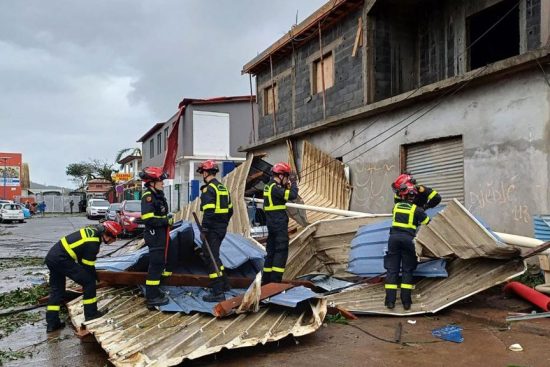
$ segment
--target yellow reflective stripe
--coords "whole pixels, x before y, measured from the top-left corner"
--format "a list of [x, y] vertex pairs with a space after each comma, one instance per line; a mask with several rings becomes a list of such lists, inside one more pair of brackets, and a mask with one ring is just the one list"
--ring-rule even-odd
[[216, 209], [216, 205], [212, 203], [213, 204], [205, 204], [202, 208], [203, 211], [207, 209]]
[[87, 299], [83, 299], [82, 302], [84, 305], [96, 303], [97, 302], [97, 298], [95, 297], [93, 298]]
[[220, 275], [217, 273], [211, 273], [210, 275], [209, 273], [209, 278], [211, 279], [218, 278]]
[[142, 198], [146, 196], [151, 194], [151, 192], [150, 191], [146, 191], [146, 192], [142, 194]]
[[60, 311], [60, 306], [58, 305], [48, 305], [47, 307], [47, 311], [58, 311], [56, 312]]
[[414, 289], [414, 285], [411, 284], [401, 283], [401, 288], [404, 289]]
[[[233, 208], [230, 197], [229, 193], [226, 187], [221, 184], [220, 183], [217, 187], [213, 182], [208, 185], [213, 188], [215, 192], [216, 196], [216, 203], [214, 204], [210, 203], [205, 205], [201, 207], [201, 211], [208, 209], [214, 209], [214, 214], [225, 214], [229, 213], [229, 209]], [[222, 208], [221, 203], [221, 196], [227, 196], [228, 203], [226, 208]]]
[[64, 236], [61, 240], [61, 243], [65, 250], [70, 256], [75, 261], [77, 261], [77, 257], [76, 253], [72, 250], [67, 241], [65, 237]]
[[81, 260], [84, 265], [93, 266], [95, 266], [95, 261], [91, 261], [83, 258], [82, 260]]
[[167, 218], [167, 216], [166, 215], [160, 216], [155, 215], [152, 211], [151, 213], [148, 213], [141, 215], [141, 219], [146, 220], [144, 219], [154, 218], [158, 218], [162, 219], [163, 218]]
[[160, 280], [146, 280], [146, 285], [153, 286], [160, 285]]
[[164, 271], [163, 272], [161, 275], [165, 277], [171, 276], [172, 274], [172, 272]]
[[263, 268], [263, 271], [266, 272], [272, 272], [273, 269], [271, 268]]
[[284, 195], [284, 199], [287, 200], [289, 199], [290, 194], [290, 190], [288, 189], [286, 189]]
[[[394, 207], [393, 213], [393, 217], [392, 226], [397, 227], [409, 229], [415, 229], [418, 227], [413, 224], [414, 216], [415, 211], [417, 206], [414, 203], [413, 205], [400, 203]], [[407, 223], [397, 222], [396, 217], [397, 214], [408, 214], [408, 219]]]
[[421, 223], [422, 224], [427, 224], [430, 220], [431, 219], [427, 216]]
[[272, 269], [275, 272], [284, 273], [285, 269], [286, 268], [282, 268], [273, 266]]
[[438, 194], [436, 190], [433, 190], [431, 194], [428, 197], [428, 201], [432, 199]]
[[[264, 188], [264, 211], [286, 210], [286, 205], [273, 205], [272, 197], [271, 196], [273, 186], [277, 183], [273, 183], [270, 185], [266, 185]], [[266, 197], [267, 199], [267, 206], [266, 203]], [[286, 197], [286, 193], [285, 191], [285, 195]]]
[[94, 231], [90, 228], [85, 228], [86, 237], [90, 238], [93, 237], [94, 233]]
[[398, 285], [396, 284], [385, 284], [385, 289], [398, 289]]

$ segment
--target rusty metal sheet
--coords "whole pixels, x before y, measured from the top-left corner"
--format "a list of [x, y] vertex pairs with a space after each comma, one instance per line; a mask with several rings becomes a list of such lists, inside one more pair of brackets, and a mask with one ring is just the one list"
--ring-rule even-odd
[[457, 200], [453, 199], [446, 207], [433, 218], [427, 226], [421, 226], [415, 239], [418, 256], [439, 257], [456, 256], [463, 259], [482, 257], [500, 259], [508, 259], [520, 255], [520, 250], [508, 246], [499, 241], [497, 237], [487, 229]]
[[425, 278], [418, 282], [413, 293], [413, 304], [409, 311], [404, 310], [400, 302], [396, 302], [396, 307], [391, 311], [384, 306], [385, 291], [383, 283], [372, 285], [359, 286], [355, 289], [350, 289], [337, 294], [330, 295], [328, 299], [329, 305], [342, 307], [351, 312], [367, 314], [376, 314], [404, 316], [427, 313], [434, 313], [475, 294], [513, 278], [524, 273], [526, 266], [522, 260], [501, 260], [481, 258], [467, 260], [459, 259], [452, 260], [448, 266], [449, 277], [444, 279], [432, 278]]
[[[202, 314], [165, 313], [158, 311], [150, 311], [146, 308], [144, 298], [139, 295], [134, 288], [119, 289], [109, 288], [99, 290], [97, 295], [99, 309], [108, 307], [109, 311], [104, 317], [85, 323], [86, 329], [92, 334], [108, 354], [111, 362], [116, 366], [174, 366], [187, 359], [194, 359], [218, 352], [224, 348], [231, 349], [246, 347], [276, 341], [289, 335], [300, 336], [312, 333], [320, 327], [327, 311], [326, 299], [311, 299], [303, 307], [295, 309], [285, 309], [269, 306], [261, 308], [259, 312], [235, 315], [221, 319]], [[68, 303], [69, 314], [74, 327], [79, 328], [83, 322], [81, 298]]]

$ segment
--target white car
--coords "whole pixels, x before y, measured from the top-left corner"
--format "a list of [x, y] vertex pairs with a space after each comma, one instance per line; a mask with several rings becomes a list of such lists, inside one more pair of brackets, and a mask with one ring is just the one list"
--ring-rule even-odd
[[7, 222], [18, 221], [23, 224], [24, 220], [24, 214], [21, 205], [13, 203], [5, 203], [0, 205], [0, 222]]
[[100, 217], [104, 217], [110, 205], [110, 204], [107, 200], [103, 199], [90, 199], [87, 206], [86, 211], [86, 217], [89, 219]]

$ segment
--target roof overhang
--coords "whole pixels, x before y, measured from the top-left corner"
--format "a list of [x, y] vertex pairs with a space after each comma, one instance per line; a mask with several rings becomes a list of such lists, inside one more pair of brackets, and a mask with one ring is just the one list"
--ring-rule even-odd
[[146, 132], [142, 137], [137, 140], [137, 142], [144, 142], [157, 131], [161, 129], [164, 124], [165, 123], [156, 123], [153, 127]]

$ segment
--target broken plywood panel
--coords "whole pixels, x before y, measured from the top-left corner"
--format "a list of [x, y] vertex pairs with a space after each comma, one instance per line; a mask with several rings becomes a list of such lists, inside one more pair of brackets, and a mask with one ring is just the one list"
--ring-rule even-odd
[[433, 218], [427, 226], [421, 226], [415, 239], [418, 256], [439, 257], [456, 256], [463, 259], [468, 259], [482, 257], [500, 259], [507, 259], [519, 255], [520, 251], [502, 243], [488, 230], [470, 213], [466, 209], [462, 204], [454, 198], [446, 207]]
[[425, 278], [418, 282], [413, 293], [413, 305], [409, 311], [404, 310], [400, 302], [396, 302], [396, 307], [391, 311], [384, 306], [385, 291], [383, 283], [372, 285], [361, 286], [357, 289], [350, 289], [328, 297], [329, 306], [338, 306], [355, 313], [392, 315], [403, 316], [427, 313], [435, 313], [461, 300], [520, 275], [527, 269], [522, 260], [502, 260], [478, 258], [468, 260], [456, 259], [450, 262], [447, 268], [449, 274], [449, 278]]
[[[158, 311], [149, 311], [145, 305], [145, 299], [139, 295], [135, 288], [118, 289], [110, 288], [98, 290], [98, 305], [100, 309], [108, 306], [109, 312], [103, 317], [86, 323], [86, 328], [97, 340], [108, 354], [111, 362], [116, 366], [174, 366], [186, 359], [194, 359], [218, 352], [223, 348], [230, 349], [257, 345], [279, 340], [289, 335], [300, 336], [312, 333], [320, 327], [327, 311], [325, 299], [314, 299], [308, 302], [301, 309], [284, 309], [268, 306], [256, 313], [236, 315], [222, 319], [217, 319], [210, 315], [197, 314], [187, 315], [180, 313], [165, 313]], [[69, 314], [73, 325], [78, 328], [83, 322], [81, 301], [79, 297], [68, 304]]]

